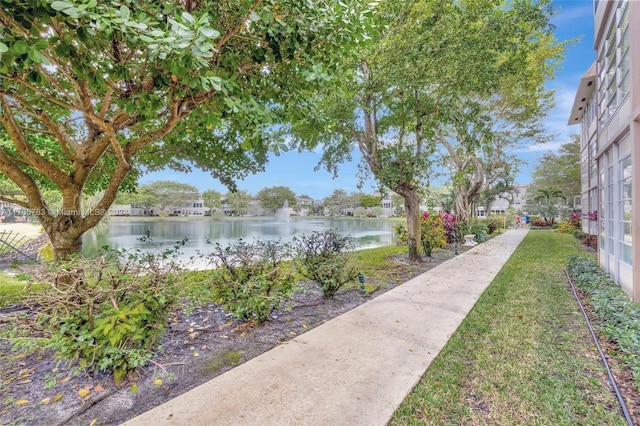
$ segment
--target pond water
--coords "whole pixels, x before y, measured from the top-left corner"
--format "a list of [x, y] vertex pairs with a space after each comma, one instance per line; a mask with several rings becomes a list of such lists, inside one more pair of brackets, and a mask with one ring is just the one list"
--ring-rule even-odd
[[[83, 242], [83, 253], [88, 257], [96, 255], [102, 246], [108, 246], [115, 249], [139, 249], [144, 252], [157, 250], [153, 247], [170, 248], [184, 238], [188, 239], [185, 245], [180, 248], [180, 261], [190, 268], [205, 268], [201, 254], [210, 252], [212, 247], [208, 242], [212, 244], [219, 243], [223, 246], [227, 246], [241, 239], [250, 242], [257, 240], [278, 240], [289, 243], [295, 235], [308, 234], [314, 231], [334, 230], [343, 235], [352, 235], [359, 249], [376, 247], [392, 244], [394, 240], [393, 221], [370, 219], [294, 218], [280, 221], [273, 217], [263, 219], [259, 218], [228, 220], [193, 219], [137, 220], [112, 220], [104, 229], [87, 233]], [[151, 241], [140, 240], [147, 234], [151, 237]]]

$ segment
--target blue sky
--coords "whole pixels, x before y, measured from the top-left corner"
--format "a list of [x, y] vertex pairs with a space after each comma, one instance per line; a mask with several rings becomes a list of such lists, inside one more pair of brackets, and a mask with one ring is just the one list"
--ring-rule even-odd
[[[560, 145], [569, 141], [571, 134], [579, 133], [579, 126], [566, 126], [577, 87], [581, 77], [594, 60], [593, 41], [593, 0], [557, 0], [552, 3], [558, 12], [552, 21], [556, 28], [555, 33], [558, 40], [562, 41], [577, 38], [581, 38], [569, 47], [565, 53], [565, 61], [554, 80], [547, 82], [547, 87], [555, 91], [555, 106], [551, 111], [545, 122], [549, 131], [557, 135], [553, 142], [543, 145], [532, 145], [515, 153], [525, 162], [516, 180], [518, 184], [531, 182], [530, 174], [543, 154], [557, 150]], [[353, 162], [343, 164], [336, 179], [329, 173], [323, 170], [315, 172], [314, 168], [320, 158], [318, 153], [287, 152], [278, 157], [271, 155], [265, 171], [237, 182], [238, 188], [254, 194], [266, 187], [277, 186], [287, 186], [299, 195], [304, 194], [316, 199], [321, 199], [329, 195], [337, 188], [350, 192], [357, 191], [357, 160], [360, 156], [355, 152]], [[201, 191], [213, 189], [226, 194], [227, 189], [207, 173], [196, 170], [188, 174], [170, 171], [156, 172], [145, 175], [140, 179], [141, 185], [159, 180], [170, 180], [187, 183], [195, 186]], [[372, 184], [367, 184], [362, 190], [371, 193], [376, 187]]]

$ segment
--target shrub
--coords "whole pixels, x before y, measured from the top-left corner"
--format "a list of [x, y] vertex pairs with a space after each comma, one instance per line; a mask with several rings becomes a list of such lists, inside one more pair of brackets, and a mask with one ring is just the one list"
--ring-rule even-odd
[[558, 224], [555, 228], [555, 231], [561, 233], [570, 234], [574, 234], [576, 230], [579, 230], [581, 224], [582, 223], [571, 220], [569, 221], [563, 221]]
[[606, 273], [591, 260], [584, 257], [573, 256], [568, 259], [567, 270], [577, 287], [588, 296], [588, 301], [594, 309], [596, 320], [595, 327], [609, 340], [618, 344], [619, 356], [630, 369], [633, 374], [636, 386], [640, 386], [640, 304], [632, 302], [620, 287], [613, 281], [607, 277]]
[[288, 247], [279, 242], [258, 240], [251, 244], [240, 240], [236, 243], [224, 248], [217, 242], [214, 249], [208, 256], [215, 269], [212, 274], [213, 283], [220, 301], [224, 308], [236, 318], [242, 320], [254, 320], [259, 324], [265, 321], [274, 309], [279, 308], [284, 301], [289, 298], [293, 291], [294, 277], [292, 270], [284, 261], [288, 256]]
[[[456, 231], [459, 236], [459, 226], [457, 225], [453, 216], [434, 215], [425, 212], [421, 219], [421, 237], [424, 254], [430, 257], [434, 248], [445, 248], [449, 237], [454, 239]], [[397, 237], [397, 241], [402, 244], [406, 244], [408, 240], [407, 230], [404, 224], [399, 224], [394, 226], [394, 230]]]
[[40, 269], [34, 279], [47, 285], [43, 290], [26, 301], [38, 312], [34, 320], [43, 330], [47, 338], [46, 345], [54, 349], [59, 356], [68, 360], [77, 360], [80, 366], [95, 371], [112, 372], [118, 384], [130, 370], [143, 365], [151, 355], [150, 351], [164, 331], [168, 315], [178, 296], [175, 273], [178, 268], [174, 256], [177, 252], [177, 246], [158, 255], [135, 252], [110, 251], [95, 259], [78, 258], [70, 262], [52, 265], [50, 269]]
[[480, 220], [475, 220], [468, 223], [465, 227], [464, 234], [474, 234], [476, 242], [485, 242], [488, 238], [489, 231], [488, 226], [488, 222]]
[[532, 226], [535, 227], [551, 227], [552, 225], [552, 223], [548, 221], [542, 220], [535, 220], [533, 221], [532, 222]]
[[343, 236], [332, 230], [321, 232], [314, 232], [296, 237], [293, 242], [294, 256], [299, 273], [305, 277], [314, 281], [321, 287], [324, 298], [331, 298], [346, 283], [354, 279], [358, 274], [358, 264], [355, 259], [353, 251], [355, 247], [354, 242], [351, 236]]
[[406, 244], [408, 240], [408, 236], [406, 227], [402, 224], [398, 224], [393, 227], [396, 237], [398, 243], [402, 244]]
[[493, 234], [496, 230], [500, 228], [502, 224], [502, 220], [495, 218], [490, 218], [487, 222], [487, 231], [488, 235], [489, 235]]
[[447, 242], [445, 226], [443, 219], [438, 215], [436, 215], [425, 213], [425, 215], [421, 221], [421, 235], [422, 243], [425, 255], [431, 256], [433, 248], [442, 248], [446, 247]]
[[586, 234], [580, 238], [580, 239], [585, 246], [591, 249], [596, 250], [597, 250], [598, 238], [596, 235]]

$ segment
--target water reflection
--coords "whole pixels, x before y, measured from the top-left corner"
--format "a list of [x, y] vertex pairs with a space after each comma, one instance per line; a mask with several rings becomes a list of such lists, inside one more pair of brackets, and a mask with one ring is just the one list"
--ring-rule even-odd
[[[235, 243], [239, 238], [250, 242], [258, 239], [290, 242], [294, 236], [315, 231], [323, 231], [332, 229], [343, 235], [351, 234], [359, 248], [371, 248], [394, 243], [393, 222], [380, 220], [314, 218], [310, 219], [298, 218], [285, 222], [272, 219], [226, 220], [218, 221], [205, 219], [165, 220], [144, 221], [140, 220], [112, 221], [104, 231], [98, 233], [92, 232], [86, 234], [83, 243], [83, 253], [88, 257], [96, 255], [102, 246], [108, 246], [117, 249], [130, 249], [153, 250], [153, 244], [169, 249], [177, 242], [185, 238], [189, 239], [181, 250], [180, 260], [190, 267], [200, 268], [204, 266], [201, 254], [209, 252], [211, 246], [207, 243], [220, 243], [223, 247]], [[139, 240], [148, 233], [152, 237], [152, 243]]]

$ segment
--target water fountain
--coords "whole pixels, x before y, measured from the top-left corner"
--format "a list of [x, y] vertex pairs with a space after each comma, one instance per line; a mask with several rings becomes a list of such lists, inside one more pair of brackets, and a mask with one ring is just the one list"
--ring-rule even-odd
[[287, 224], [290, 220], [290, 213], [289, 209], [288, 200], [285, 199], [285, 200], [281, 208], [277, 209], [275, 217], [277, 222], [287, 222]]

